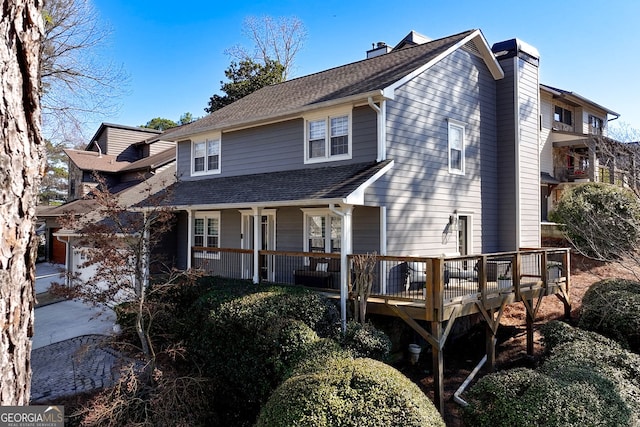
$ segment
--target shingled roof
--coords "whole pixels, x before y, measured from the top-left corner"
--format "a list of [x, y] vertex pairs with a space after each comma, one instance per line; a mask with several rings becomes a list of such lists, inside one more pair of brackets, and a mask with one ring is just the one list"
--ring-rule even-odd
[[170, 139], [176, 141], [183, 137], [194, 134], [254, 123], [264, 120], [284, 117], [310, 109], [323, 103], [383, 90], [418, 69], [475, 33], [480, 34], [478, 30], [471, 30], [436, 40], [420, 45], [393, 51], [387, 54], [349, 64], [263, 88], [201, 119], [177, 129], [170, 135]]
[[316, 201], [320, 203], [345, 199], [355, 192], [368, 182], [374, 180], [388, 168], [392, 166], [392, 161], [383, 161], [287, 171], [215, 178], [191, 181], [178, 181], [168, 189], [169, 195], [163, 203], [177, 207], [215, 206], [219, 207], [246, 206], [259, 204], [266, 205], [291, 204], [293, 202], [303, 202], [307, 204]]
[[103, 154], [93, 151], [88, 151], [69, 149], [65, 149], [64, 151], [73, 163], [82, 170], [110, 173], [125, 172], [150, 169], [152, 170], [169, 163], [176, 159], [175, 148], [170, 148], [152, 156], [147, 157], [134, 162], [122, 161], [117, 161], [116, 156]]

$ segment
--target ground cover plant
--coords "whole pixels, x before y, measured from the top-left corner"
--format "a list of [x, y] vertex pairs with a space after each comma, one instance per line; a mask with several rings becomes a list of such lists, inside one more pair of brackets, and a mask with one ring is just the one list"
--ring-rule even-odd
[[549, 356], [538, 369], [519, 368], [485, 376], [466, 393], [469, 405], [464, 411], [464, 420], [468, 426], [481, 426], [486, 425], [501, 426], [524, 425], [551, 426], [579, 426], [590, 425], [613, 426], [632, 426], [640, 424], [640, 356], [626, 350], [614, 341], [595, 333], [578, 329], [554, 320], [541, 328]]

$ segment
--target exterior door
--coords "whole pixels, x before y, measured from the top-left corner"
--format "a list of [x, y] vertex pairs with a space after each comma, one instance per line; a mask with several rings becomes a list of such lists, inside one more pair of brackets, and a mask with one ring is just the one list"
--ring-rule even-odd
[[458, 218], [458, 253], [462, 256], [469, 254], [469, 217], [465, 215], [460, 215]]
[[[260, 218], [261, 250], [275, 250], [275, 211], [264, 211]], [[254, 238], [254, 218], [252, 212], [242, 211], [242, 249], [255, 249]], [[269, 280], [273, 281], [275, 278], [275, 273], [274, 264], [271, 256], [261, 255], [260, 263], [261, 267], [260, 276], [260, 280]], [[244, 278], [252, 278], [251, 271], [253, 264], [249, 258], [243, 265]]]

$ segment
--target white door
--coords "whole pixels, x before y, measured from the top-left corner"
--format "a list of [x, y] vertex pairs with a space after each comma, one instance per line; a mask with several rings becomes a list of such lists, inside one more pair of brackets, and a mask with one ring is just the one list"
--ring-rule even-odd
[[[276, 246], [275, 241], [276, 220], [275, 211], [265, 211], [260, 215], [261, 250], [275, 250]], [[254, 217], [252, 212], [248, 211], [242, 211], [242, 249], [254, 249]], [[275, 280], [275, 273], [273, 257], [263, 255], [260, 261], [261, 269], [259, 276], [261, 280]], [[250, 257], [243, 257], [243, 277], [249, 279], [254, 276], [252, 274], [253, 263]]]

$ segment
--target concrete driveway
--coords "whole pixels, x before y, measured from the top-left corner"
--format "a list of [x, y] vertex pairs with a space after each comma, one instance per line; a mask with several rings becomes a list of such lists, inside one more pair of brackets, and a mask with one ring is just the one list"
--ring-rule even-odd
[[[40, 307], [35, 308], [35, 332], [32, 342], [32, 348], [36, 349], [44, 346], [84, 335], [112, 335], [115, 322], [115, 314], [108, 308], [101, 309], [79, 301], [62, 301]], [[36, 267], [36, 294], [47, 291], [52, 282], [62, 282], [60, 274], [61, 266], [47, 263], [38, 263]]]

